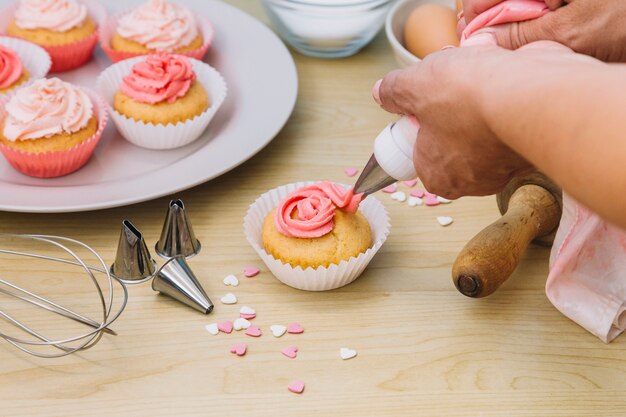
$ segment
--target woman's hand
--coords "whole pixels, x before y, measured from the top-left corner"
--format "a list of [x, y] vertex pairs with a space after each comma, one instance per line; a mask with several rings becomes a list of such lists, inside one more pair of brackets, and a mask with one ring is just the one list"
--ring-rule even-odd
[[[626, 0], [606, 0], [602, 1], [592, 0], [546, 0], [545, 3], [554, 11], [537, 19], [524, 22], [503, 25], [482, 29], [479, 33], [489, 32], [494, 34], [499, 45], [508, 49], [516, 49], [529, 43], [541, 40], [550, 40], [558, 42], [577, 52], [592, 56], [606, 62], [626, 62]], [[458, 26], [462, 28], [479, 14], [501, 2], [498, 0], [464, 0], [464, 12]]]

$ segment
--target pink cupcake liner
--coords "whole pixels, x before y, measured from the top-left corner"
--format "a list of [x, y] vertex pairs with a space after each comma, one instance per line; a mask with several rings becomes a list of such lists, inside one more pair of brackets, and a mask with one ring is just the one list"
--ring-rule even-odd
[[[79, 41], [64, 45], [56, 46], [51, 46], [39, 45], [49, 54], [52, 61], [50, 72], [62, 72], [77, 68], [90, 60], [98, 40], [99, 31], [97, 30], [93, 34]], [[93, 0], [81, 0], [87, 6], [88, 14], [99, 28], [107, 19], [107, 15], [106, 11], [100, 4]], [[8, 26], [13, 18], [14, 13], [19, 4], [15, 3], [10, 6], [0, 11], [0, 33], [5, 34]]]
[[[30, 153], [13, 149], [0, 142], [0, 151], [11, 165], [18, 171], [29, 176], [41, 178], [52, 178], [66, 175], [75, 171], [85, 165], [92, 155], [101, 137], [108, 120], [108, 114], [103, 99], [90, 89], [83, 88], [92, 101], [95, 114], [98, 120], [98, 128], [95, 134], [85, 141], [68, 150], [59, 152]], [[10, 98], [6, 97], [0, 101], [0, 126], [7, 114], [4, 107]]]
[[[111, 40], [117, 29], [119, 19], [132, 10], [130, 9], [113, 16], [110, 16], [104, 24], [100, 28], [100, 43], [101, 47], [114, 64], [122, 60], [139, 56], [148, 55], [155, 52], [141, 53], [125, 52], [112, 49], [111, 44]], [[202, 16], [196, 16], [199, 31], [202, 36], [203, 40], [202, 46], [194, 50], [186, 52], [176, 52], [179, 54], [187, 56], [195, 59], [202, 60], [212, 43], [214, 36], [214, 29], [210, 21], [206, 18]]]

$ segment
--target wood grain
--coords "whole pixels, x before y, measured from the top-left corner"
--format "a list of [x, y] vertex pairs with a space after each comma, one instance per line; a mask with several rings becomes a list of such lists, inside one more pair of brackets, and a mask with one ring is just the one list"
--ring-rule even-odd
[[[0, 415], [5, 416], [323, 416], [626, 416], [626, 340], [623, 336], [607, 346], [562, 315], [545, 299], [544, 291], [549, 249], [531, 246], [514, 274], [495, 295], [477, 301], [458, 294], [450, 279], [450, 266], [464, 243], [499, 216], [494, 198], [466, 198], [446, 206], [411, 208], [380, 195], [392, 218], [392, 235], [361, 278], [348, 287], [325, 293], [306, 293], [283, 286], [266, 271], [233, 289], [241, 301], [235, 306], [220, 306], [219, 297], [229, 291], [220, 281], [229, 273], [239, 274], [247, 264], [262, 265], [242, 234], [242, 220], [248, 206], [261, 193], [278, 185], [301, 180], [327, 179], [348, 182], [342, 168], [363, 166], [371, 152], [373, 138], [393, 117], [380, 110], [369, 97], [373, 82], [396, 66], [383, 33], [358, 56], [339, 60], [318, 60], [294, 54], [300, 79], [299, 101], [287, 126], [267, 148], [241, 167], [211, 182], [172, 196], [184, 199], [204, 251], [190, 262], [217, 308], [207, 317], [156, 294], [146, 285], [131, 287], [129, 306], [114, 327], [119, 336], [106, 336], [94, 349], [59, 360], [45, 360], [25, 356], [3, 342], [0, 346]], [[143, 232], [151, 246], [158, 237], [169, 197], [150, 202], [97, 212], [44, 215], [0, 213], [3, 232], [58, 234], [83, 240], [111, 262], [122, 218], [131, 219]], [[52, 268], [26, 262], [0, 262], [0, 275], [25, 283], [37, 277], [43, 290], [55, 291], [63, 299], [76, 301], [82, 292], [75, 279]], [[264, 336], [256, 340], [240, 334], [210, 336], [202, 327], [211, 322], [235, 318], [241, 305], [256, 307]], [[305, 334], [276, 339], [269, 335], [268, 325], [298, 321], [306, 328]], [[237, 0], [231, 2], [266, 21], [259, 2]], [[228, 353], [231, 344], [246, 340], [250, 352], [242, 359]], [[304, 379], [307, 390], [299, 397], [285, 388], [291, 379]], [[299, 347], [298, 359], [288, 361], [279, 350], [292, 343]], [[337, 351], [344, 346], [358, 350], [357, 358], [341, 362]], [[454, 216], [454, 224], [444, 229], [435, 222], [438, 215]], [[53, 330], [58, 326], [51, 320], [43, 323]]]

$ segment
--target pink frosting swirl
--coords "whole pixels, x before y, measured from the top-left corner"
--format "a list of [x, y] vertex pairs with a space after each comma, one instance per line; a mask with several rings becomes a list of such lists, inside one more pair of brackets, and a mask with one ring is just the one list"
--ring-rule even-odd
[[151, 0], [138, 8], [120, 18], [117, 29], [118, 35], [141, 44], [152, 50], [171, 52], [179, 48], [189, 45], [198, 35], [197, 24], [192, 12], [188, 9], [180, 5], [170, 4], [165, 0]]
[[74, 133], [85, 127], [93, 115], [93, 105], [87, 94], [81, 89], [57, 78], [37, 80], [29, 86], [19, 89], [6, 105], [7, 114], [3, 133], [5, 138], [12, 141], [43, 138], [63, 133]]
[[147, 59], [136, 64], [132, 67], [131, 74], [123, 78], [120, 91], [137, 102], [153, 104], [165, 101], [171, 103], [185, 96], [196, 77], [190, 61], [182, 56], [164, 53], [156, 55], [149, 55]]
[[19, 6], [15, 13], [15, 22], [17, 26], [23, 29], [44, 29], [57, 32], [65, 32], [75, 27], [82, 25], [87, 17], [87, 9], [85, 5], [81, 4], [75, 0], [20, 0]]
[[328, 234], [334, 227], [334, 218], [336, 207], [352, 213], [356, 212], [362, 199], [362, 194], [355, 195], [353, 189], [346, 190], [341, 186], [327, 182], [321, 182], [314, 185], [301, 188], [292, 193], [280, 203], [275, 212], [275, 224], [279, 232], [289, 237], [308, 238], [316, 238]]
[[0, 89], [4, 89], [9, 87], [15, 83], [20, 77], [22, 75], [23, 69], [22, 63], [18, 55], [11, 49], [0, 44]]

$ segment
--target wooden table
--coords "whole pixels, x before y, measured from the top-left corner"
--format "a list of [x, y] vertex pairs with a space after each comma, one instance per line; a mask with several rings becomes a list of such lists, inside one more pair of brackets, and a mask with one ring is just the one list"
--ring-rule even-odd
[[[249, 204], [262, 192], [284, 183], [312, 179], [347, 181], [342, 168], [362, 165], [370, 155], [374, 135], [393, 118], [379, 109], [370, 98], [371, 84], [396, 65], [383, 34], [357, 56], [339, 60], [317, 60], [294, 53], [300, 79], [299, 103], [286, 127], [267, 148], [241, 167], [213, 181], [176, 195], [184, 200], [204, 250], [190, 263], [218, 307], [207, 317], [153, 292], [148, 285], [131, 286], [129, 306], [113, 327], [120, 335], [106, 337], [93, 349], [58, 360], [37, 359], [21, 353], [4, 343], [0, 344], [0, 416], [310, 416], [626, 416], [626, 337], [606, 345], [554, 309], [544, 294], [549, 250], [531, 247], [513, 277], [493, 296], [480, 300], [466, 299], [455, 290], [450, 279], [451, 264], [466, 241], [498, 216], [494, 198], [465, 198], [446, 206], [411, 208], [380, 195], [392, 218], [392, 235], [361, 278], [345, 288], [325, 293], [306, 293], [284, 286], [263, 268], [262, 273], [233, 289], [241, 301], [237, 306], [222, 306], [218, 299], [229, 290], [220, 282], [228, 273], [240, 274], [246, 264], [262, 265], [242, 234], [242, 220]], [[130, 218], [141, 228], [151, 246], [158, 237], [169, 197], [150, 202], [97, 212], [43, 215], [0, 213], [2, 231], [66, 235], [84, 241], [112, 261], [122, 218]], [[240, 305], [250, 305], [258, 311], [256, 322], [266, 333], [258, 340], [239, 334], [211, 336], [203, 328], [207, 323], [236, 318]], [[25, 262], [0, 264], [1, 275], [24, 279], [36, 272], [48, 289], [61, 288], [65, 296], [75, 300], [81, 295], [68, 278]], [[306, 328], [305, 334], [277, 339], [269, 335], [269, 324], [299, 322]], [[258, 1], [239, 0], [231, 2], [266, 21]], [[306, 391], [299, 396], [286, 391], [292, 378], [306, 381]], [[231, 344], [244, 341], [250, 346], [245, 358], [229, 354]], [[280, 355], [281, 348], [292, 344], [299, 347], [299, 357], [293, 361]], [[358, 357], [344, 362], [338, 356], [340, 346], [357, 349]], [[444, 229], [434, 220], [437, 215], [452, 215], [455, 223]]]

